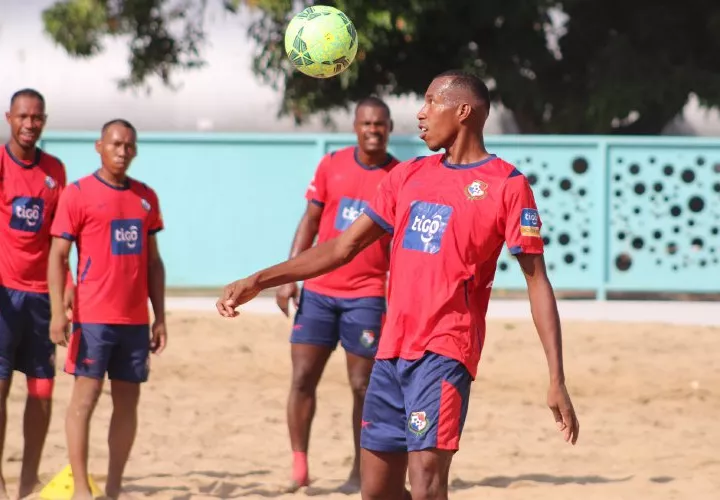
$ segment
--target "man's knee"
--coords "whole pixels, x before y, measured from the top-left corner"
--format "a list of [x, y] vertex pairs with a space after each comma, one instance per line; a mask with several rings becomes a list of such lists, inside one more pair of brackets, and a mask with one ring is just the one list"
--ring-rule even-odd
[[351, 373], [349, 377], [349, 383], [354, 396], [357, 399], [364, 400], [368, 385], [369, 381], [369, 374], [364, 372], [360, 373]]
[[411, 453], [409, 464], [412, 495], [413, 500], [446, 500], [448, 497], [448, 486], [449, 470], [453, 452], [434, 450]]
[[318, 377], [313, 366], [309, 365], [302, 365], [294, 369], [292, 379], [292, 390], [295, 392], [301, 393], [305, 395], [314, 395], [316, 391], [318, 383]]
[[405, 452], [377, 452], [362, 448], [361, 453], [361, 493], [363, 500], [404, 500], [405, 482], [407, 467], [407, 458]]
[[349, 352], [347, 352], [347, 368], [349, 384], [356, 400], [364, 400], [372, 373], [374, 362], [373, 358], [370, 358]]
[[104, 381], [85, 377], [77, 377], [74, 385], [70, 409], [77, 415], [82, 415], [86, 416], [92, 414], [102, 391], [102, 382]]
[[52, 398], [54, 387], [54, 379], [42, 379], [27, 377], [27, 389], [29, 398], [41, 400], [51, 400]]
[[412, 500], [448, 500], [448, 485], [446, 480], [444, 483], [439, 475], [428, 472], [423, 474], [422, 474], [418, 481], [412, 484]]
[[386, 486], [380, 481], [375, 478], [364, 475], [361, 474], [361, 484], [362, 500], [384, 500], [389, 497]]
[[123, 411], [129, 413], [134, 413], [138, 407], [140, 396], [140, 383], [136, 383], [118, 380], [112, 380], [111, 385], [111, 392], [114, 411]]

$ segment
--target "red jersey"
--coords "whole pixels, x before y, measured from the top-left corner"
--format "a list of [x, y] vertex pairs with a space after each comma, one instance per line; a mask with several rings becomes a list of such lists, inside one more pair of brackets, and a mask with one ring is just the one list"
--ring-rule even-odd
[[377, 352], [377, 359], [402, 358], [412, 360], [421, 358], [427, 350], [462, 362], [474, 379], [485, 336], [485, 318], [498, 258], [505, 243], [512, 254], [544, 252], [540, 233], [541, 223], [532, 190], [525, 176], [509, 164], [493, 155], [484, 161], [467, 165], [448, 165], [442, 153], [402, 163], [383, 182], [365, 213], [394, 236], [391, 257], [388, 309]]
[[[325, 155], [317, 167], [315, 175], [306, 192], [306, 199], [323, 208], [319, 226], [317, 243], [321, 243], [337, 236], [348, 228], [357, 217], [364, 211], [369, 201], [375, 196], [379, 184], [399, 162], [391, 156], [385, 165], [374, 167], [363, 165], [358, 159], [356, 147], [348, 147]], [[366, 248], [348, 264], [328, 273], [306, 281], [304, 287], [314, 292], [341, 298], [351, 298], [379, 296], [384, 297], [386, 292], [386, 280], [389, 264], [391, 236], [387, 235]]]
[[66, 173], [64, 165], [56, 158], [38, 149], [34, 161], [28, 163], [14, 157], [7, 145], [0, 149], [0, 286], [27, 292], [48, 293], [47, 267], [50, 245], [50, 229], [60, 195], [66, 184]]
[[148, 296], [148, 238], [164, 228], [156, 194], [150, 187], [132, 179], [128, 179], [125, 187], [115, 187], [105, 182], [95, 173], [70, 184], [61, 196], [56, 217], [52, 226], [52, 236], [64, 238], [76, 242], [78, 256], [77, 281], [73, 322], [82, 323], [143, 325], [149, 323]]

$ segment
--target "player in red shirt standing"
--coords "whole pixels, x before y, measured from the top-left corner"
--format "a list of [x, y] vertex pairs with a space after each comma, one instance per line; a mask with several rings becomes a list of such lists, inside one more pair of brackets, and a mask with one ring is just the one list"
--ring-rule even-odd
[[[316, 404], [316, 389], [328, 359], [339, 342], [346, 352], [348, 377], [354, 397], [353, 420], [355, 459], [348, 480], [340, 489], [350, 494], [360, 488], [360, 435], [363, 403], [386, 307], [385, 298], [391, 236], [385, 235], [362, 252], [350, 263], [329, 273], [305, 281], [298, 305], [298, 288], [295, 282], [280, 287], [277, 292], [277, 302], [282, 311], [288, 316], [288, 302], [292, 298], [298, 308], [291, 336], [292, 382], [287, 405], [287, 417], [293, 458], [292, 491], [309, 484], [309, 476], [307, 455], [311, 426]], [[318, 245], [338, 236], [363, 212], [377, 190], [379, 184], [399, 161], [387, 153], [387, 144], [392, 128], [390, 109], [383, 101], [375, 97], [369, 97], [358, 103], [355, 110], [354, 129], [357, 136], [357, 146], [345, 148], [328, 154], [323, 157], [306, 192], [307, 208], [297, 228], [290, 254], [291, 258], [311, 247], [316, 237]]]
[[[33, 89], [22, 89], [13, 94], [6, 118], [11, 130], [9, 142], [0, 148], [0, 459], [3, 451], [6, 426], [6, 404], [14, 370], [22, 372], [26, 375], [28, 392], [24, 417], [24, 435], [25, 441], [19, 491], [19, 498], [29, 495], [37, 484], [39, 465], [50, 420], [55, 370], [54, 357], [56, 348], [49, 338], [50, 305], [48, 296], [47, 263], [50, 246], [50, 227], [55, 214], [59, 197], [66, 183], [66, 169], [58, 159], [42, 151], [36, 146], [46, 122], [45, 101], [42, 95]], [[0, 498], [6, 497], [5, 483], [0, 471]]]
[[548, 361], [550, 381], [547, 402], [566, 441], [575, 444], [580, 427], [565, 385], [560, 324], [555, 297], [545, 269], [540, 218], [529, 182], [523, 174], [485, 149], [482, 132], [489, 112], [489, 92], [481, 79], [457, 70], [436, 76], [426, 92], [424, 105], [418, 114], [421, 137], [433, 152], [444, 148], [445, 152], [401, 163], [385, 179], [365, 212], [342, 235], [280, 264], [228, 285], [216, 305], [221, 316], [236, 317], [235, 307], [254, 298], [262, 289], [325, 273], [351, 261], [360, 251], [389, 231], [394, 235], [391, 259], [388, 311], [364, 405], [361, 462], [363, 499], [402, 499], [407, 468], [414, 498], [447, 499], [450, 464], [459, 444], [467, 410], [471, 383], [475, 377], [485, 336], [485, 317], [498, 258], [504, 244], [517, 259], [526, 279], [533, 318]]
[[[66, 430], [70, 462], [74, 479], [74, 499], [92, 498], [88, 482], [88, 443], [90, 420], [101, 392], [106, 372], [111, 382], [113, 410], [109, 431], [109, 464], [105, 495], [115, 500], [120, 495], [123, 471], [131, 451], [137, 428], [137, 410], [141, 384], [149, 378], [149, 352], [161, 353], [166, 343], [164, 298], [165, 274], [155, 234], [164, 228], [157, 196], [151, 188], [127, 176], [127, 171], [136, 154], [136, 129], [125, 120], [112, 120], [104, 126], [96, 148], [101, 157], [101, 169], [69, 185], [61, 197], [51, 232], [53, 239], [49, 264], [49, 282], [52, 315], [50, 329], [53, 342], [68, 346], [65, 371], [76, 378], [66, 417]], [[72, 242], [77, 243], [78, 271], [71, 335], [67, 343], [68, 319], [63, 313], [61, 298], [66, 281], [61, 265], [69, 256]], [[151, 330], [149, 326], [148, 297], [152, 304], [155, 320]]]

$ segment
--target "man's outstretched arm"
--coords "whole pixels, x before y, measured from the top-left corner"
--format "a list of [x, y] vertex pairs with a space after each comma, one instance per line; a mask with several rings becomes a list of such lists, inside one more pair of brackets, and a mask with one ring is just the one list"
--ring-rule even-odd
[[255, 273], [248, 277], [234, 282], [226, 286], [222, 296], [215, 305], [222, 316], [233, 317], [237, 315], [235, 308], [240, 305], [249, 301], [264, 289], [270, 288], [292, 282], [306, 280], [324, 274], [350, 262], [355, 256], [386, 233], [384, 229], [365, 214], [361, 214], [349, 228], [339, 236], [309, 249], [286, 261]]
[[579, 423], [565, 385], [565, 377], [563, 361], [561, 326], [554, 292], [546, 272], [543, 254], [524, 254], [518, 254], [517, 258], [526, 279], [533, 320], [545, 353], [548, 365], [550, 382], [548, 394], [548, 405], [553, 413], [559, 429], [564, 435], [565, 440], [573, 444], [577, 441], [579, 430]]

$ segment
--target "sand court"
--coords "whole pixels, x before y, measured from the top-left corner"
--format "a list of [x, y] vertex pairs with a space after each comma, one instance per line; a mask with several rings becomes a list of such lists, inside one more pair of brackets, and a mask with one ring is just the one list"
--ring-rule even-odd
[[[644, 323], [564, 322], [567, 381], [582, 424], [577, 447], [564, 443], [545, 404], [547, 382], [546, 363], [531, 321], [491, 319], [488, 323], [488, 337], [472, 397], [460, 451], [453, 464], [451, 499], [473, 499], [711, 499], [720, 498], [720, 360], [720, 327]], [[333, 355], [320, 386], [310, 452], [311, 487], [294, 494], [281, 493], [289, 477], [290, 453], [285, 420], [285, 404], [290, 381], [289, 320], [277, 314], [248, 313], [232, 321], [209, 312], [171, 311], [168, 318], [169, 346], [163, 355], [152, 359], [151, 379], [143, 388], [138, 436], [127, 470], [126, 490], [137, 498], [187, 500], [245, 498], [361, 498], [333, 492], [345, 479], [352, 461], [351, 402], [342, 350]], [[56, 386], [55, 409], [41, 470], [46, 481], [66, 465], [64, 415], [71, 388], [71, 377], [60, 373]], [[10, 398], [8, 431], [3, 467], [11, 494], [17, 486], [22, 446], [21, 421], [25, 395], [24, 378], [17, 375]], [[107, 464], [107, 432], [111, 407], [107, 384], [93, 423], [90, 449], [92, 474], [102, 486]], [[65, 349], [59, 349], [58, 366], [65, 360]]]

